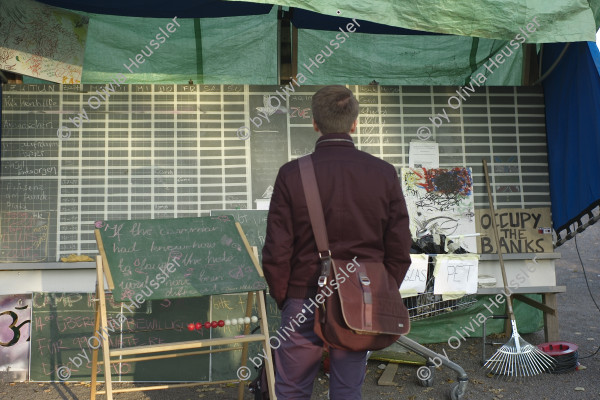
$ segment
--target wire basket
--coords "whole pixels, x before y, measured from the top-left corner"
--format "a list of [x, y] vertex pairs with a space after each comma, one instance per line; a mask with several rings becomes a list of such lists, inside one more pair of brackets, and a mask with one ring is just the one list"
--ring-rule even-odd
[[477, 302], [476, 295], [467, 295], [455, 300], [442, 300], [442, 295], [433, 295], [433, 287], [429, 292], [419, 294], [416, 296], [403, 299], [406, 306], [409, 312], [410, 319], [413, 321], [427, 318], [458, 310], [467, 308]]
[[403, 301], [409, 312], [410, 319], [413, 321], [427, 318], [470, 307], [477, 302], [476, 294], [470, 294], [454, 300], [442, 300], [442, 295], [434, 295], [434, 278], [433, 276], [434, 264], [429, 257], [428, 268], [428, 277], [425, 292], [412, 297], [404, 298]]

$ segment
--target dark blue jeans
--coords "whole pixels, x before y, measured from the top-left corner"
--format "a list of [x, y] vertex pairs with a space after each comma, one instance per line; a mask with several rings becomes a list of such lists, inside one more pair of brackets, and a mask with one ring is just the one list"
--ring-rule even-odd
[[[284, 304], [282, 312], [282, 325], [278, 332], [270, 332], [271, 338], [277, 337], [277, 341], [271, 339], [271, 344], [275, 350], [276, 378], [276, 393], [278, 400], [310, 400], [313, 387], [313, 382], [318, 372], [322, 356], [323, 342], [313, 331], [315, 307], [310, 308], [310, 300], [288, 298]], [[354, 352], [335, 349], [330, 349], [330, 400], [361, 400], [361, 388], [364, 381], [366, 370], [366, 351], [360, 352]], [[299, 314], [303, 314], [306, 318], [305, 322], [300, 323]]]

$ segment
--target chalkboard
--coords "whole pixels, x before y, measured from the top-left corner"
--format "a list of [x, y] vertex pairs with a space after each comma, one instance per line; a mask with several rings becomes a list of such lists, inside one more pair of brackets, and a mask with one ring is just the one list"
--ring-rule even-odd
[[[91, 372], [91, 361], [92, 346], [97, 346], [96, 340], [87, 341], [94, 334], [94, 293], [34, 293], [33, 298], [30, 378], [34, 381], [58, 381], [57, 371], [63, 366], [70, 369], [70, 377], [66, 380], [73, 381], [90, 380]], [[189, 322], [210, 320], [210, 296], [190, 299], [167, 299], [150, 301], [138, 310], [134, 308], [131, 313], [119, 303], [114, 302], [112, 296], [107, 295], [107, 308], [108, 320], [117, 319], [116, 315], [121, 313], [128, 319], [113, 332], [108, 330], [111, 349], [209, 338], [211, 333], [204, 331], [189, 332], [186, 327]], [[113, 381], [207, 381], [211, 379], [210, 362], [210, 355], [200, 355], [181, 358], [157, 360], [129, 363], [113, 364]], [[234, 378], [233, 374], [230, 369], [228, 378]]]
[[211, 210], [211, 216], [232, 215], [236, 222], [240, 223], [250, 245], [257, 247], [259, 258], [259, 263], [262, 267], [262, 249], [265, 242], [268, 210]]
[[[121, 85], [96, 110], [89, 107], [88, 100], [102, 85], [26, 85], [2, 85], [2, 132], [0, 150], [0, 213], [18, 211], [49, 214], [47, 255], [30, 245], [19, 246], [10, 236], [0, 237], [0, 249], [6, 250], [1, 262], [56, 261], [72, 253], [93, 256], [98, 252], [93, 231], [96, 220], [142, 220], [206, 216], [213, 209], [256, 209], [256, 200], [270, 196], [277, 172], [282, 164], [312, 151], [319, 135], [312, 128], [311, 98], [321, 86], [293, 85], [287, 97], [279, 86], [235, 85]], [[540, 87], [490, 87], [472, 94], [457, 111], [450, 109], [447, 102], [457, 88], [424, 86], [416, 87], [350, 85], [360, 104], [358, 126], [353, 138], [358, 148], [390, 162], [398, 169], [407, 166], [409, 143], [416, 139], [419, 126], [429, 127], [439, 147], [440, 168], [463, 166], [472, 168], [476, 208], [488, 208], [481, 163], [483, 157], [490, 159], [498, 208], [516, 207], [546, 207], [550, 206], [543, 98]], [[429, 117], [447, 110], [449, 121], [438, 127], [433, 126]], [[251, 130], [249, 140], [240, 140], [236, 130], [247, 125]], [[56, 131], [63, 126], [71, 129], [71, 137], [60, 141]]]
[[190, 297], [214, 294], [236, 293], [260, 290], [267, 288], [265, 280], [259, 274], [255, 258], [250, 256], [248, 247], [237, 228], [232, 216], [207, 217], [132, 221], [128, 220], [96, 222], [96, 234], [100, 251], [109, 268], [114, 284], [113, 297], [122, 301], [130, 299], [156, 299]]
[[262, 94], [252, 94], [252, 92], [264, 92], [269, 87], [257, 86], [250, 90], [249, 102], [251, 135], [249, 140], [251, 147], [252, 195], [252, 199], [270, 198], [273, 186], [279, 167], [288, 161], [288, 143], [287, 108], [281, 98]]
[[[230, 294], [226, 295], [217, 295], [211, 296], [211, 320], [223, 320], [237, 318], [241, 317], [245, 315], [247, 296], [246, 294]], [[217, 353], [212, 355], [211, 376], [212, 380], [227, 379], [236, 378], [232, 372], [236, 371], [240, 364], [241, 360], [241, 351]], [[270, 336], [276, 335], [275, 332], [280, 327], [281, 319], [281, 315], [276, 303], [268, 294], [266, 297], [266, 308], [268, 327]], [[238, 325], [234, 327], [230, 325], [212, 332], [212, 337], [231, 337], [242, 334], [244, 329]], [[255, 342], [251, 342], [248, 347], [248, 357], [255, 357], [263, 352], [262, 344]], [[255, 300], [252, 315], [258, 315], [258, 313]], [[248, 360], [246, 360], [252, 371], [252, 378], [255, 374], [254, 369]], [[259, 324], [252, 324], [250, 328], [254, 329]], [[260, 296], [265, 292], [259, 292]]]
[[[243, 326], [231, 325], [215, 329], [189, 332], [186, 327], [188, 323], [230, 319], [244, 317], [246, 310], [247, 294], [234, 294], [207, 296], [195, 298], [151, 300], [139, 309], [132, 308], [132, 314], [120, 303], [115, 303], [110, 293], [107, 297], [107, 308], [108, 320], [117, 319], [117, 314], [122, 313], [128, 320], [108, 334], [112, 349], [143, 345], [222, 337], [233, 337], [243, 333]], [[86, 341], [93, 334], [94, 320], [94, 293], [34, 293], [31, 330], [31, 381], [58, 381], [57, 370], [62, 366], [69, 368], [71, 373], [69, 381], [90, 381], [91, 364], [80, 355], [84, 352], [91, 359], [91, 349]], [[118, 381], [214, 381], [234, 379], [241, 360], [241, 350], [228, 352], [140, 362], [113, 364], [113, 380]], [[276, 303], [267, 295], [267, 309], [270, 335], [279, 328], [280, 316]], [[253, 357], [262, 352], [260, 343], [249, 343], [248, 357]], [[76, 359], [78, 355], [84, 360], [78, 368]], [[259, 315], [255, 305], [252, 314]], [[259, 323], [252, 323], [250, 328], [255, 328]], [[97, 344], [92, 339], [92, 346]]]
[[312, 97], [312, 93], [316, 92], [321, 87], [317, 86], [311, 86], [302, 92], [306, 94], [297, 94], [291, 95], [289, 99], [290, 115], [290, 148], [292, 157], [297, 158], [309, 154], [313, 152], [315, 143], [319, 137], [319, 133], [315, 131], [312, 122], [312, 111], [311, 107]]
[[51, 218], [51, 212], [47, 211], [32, 212], [28, 211], [12, 211], [8, 212], [0, 212], [0, 237], [2, 240], [0, 247], [0, 262], [4, 260], [25, 261], [44, 261], [48, 260], [49, 247], [48, 242], [50, 230]]

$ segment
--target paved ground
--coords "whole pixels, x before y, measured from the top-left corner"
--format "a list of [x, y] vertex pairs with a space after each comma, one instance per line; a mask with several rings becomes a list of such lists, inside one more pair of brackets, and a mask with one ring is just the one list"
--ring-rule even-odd
[[[593, 357], [580, 360], [585, 369], [561, 375], [546, 374], [524, 382], [508, 382], [488, 377], [481, 368], [481, 339], [469, 339], [457, 350], [448, 352], [448, 356], [464, 368], [471, 379], [464, 400], [476, 400], [569, 399], [584, 400], [600, 398], [600, 352]], [[593, 303], [588, 292], [582, 270], [575, 249], [575, 241], [571, 240], [558, 249], [563, 259], [557, 262], [557, 284], [567, 286], [567, 293], [559, 295], [560, 339], [578, 344], [581, 358], [594, 352], [600, 344], [600, 312]], [[416, 366], [400, 366], [395, 378], [396, 386], [378, 387], [376, 383], [381, 372], [377, 367], [380, 362], [370, 362], [363, 392], [363, 399], [384, 399], [435, 400], [448, 398], [450, 387], [456, 377], [455, 373], [445, 368], [437, 371], [434, 386], [428, 389], [417, 385]], [[89, 384], [59, 384], [15, 383], [11, 384], [0, 384], [0, 400], [40, 399], [44, 400], [89, 399]], [[151, 392], [139, 392], [115, 395], [116, 400], [139, 400], [190, 399], [223, 400], [236, 398], [237, 389], [233, 387], [213, 387], [207, 388], [192, 388]], [[600, 223], [578, 236], [578, 245], [586, 269], [590, 287], [600, 303]], [[327, 378], [321, 375], [315, 384], [313, 400], [327, 399]], [[535, 344], [543, 342], [543, 332], [524, 336], [527, 341]], [[431, 350], [440, 351], [448, 345], [427, 345]], [[248, 392], [245, 399], [253, 399]], [[121, 385], [128, 388], [133, 385]]]

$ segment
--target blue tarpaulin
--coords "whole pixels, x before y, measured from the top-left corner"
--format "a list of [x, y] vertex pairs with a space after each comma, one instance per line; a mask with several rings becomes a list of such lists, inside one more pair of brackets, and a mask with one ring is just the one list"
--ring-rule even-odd
[[[570, 45], [555, 68], [543, 82], [545, 96], [549, 170], [552, 207], [552, 217], [559, 240], [583, 225], [584, 220], [594, 218], [598, 213], [597, 209], [600, 205], [600, 54], [595, 42], [575, 42]], [[561, 54], [566, 44], [545, 44], [542, 63], [544, 72], [548, 70]]]
[[175, 16], [189, 18], [217, 18], [264, 14], [269, 13], [273, 5], [268, 4], [257, 4], [245, 2], [225, 2], [218, 0], [197, 0], [193, 1], [183, 0], [171, 0], [167, 2], [160, 0], [105, 0], [92, 2], [88, 0], [37, 0], [52, 6], [91, 13], [136, 17], [171, 18]]

